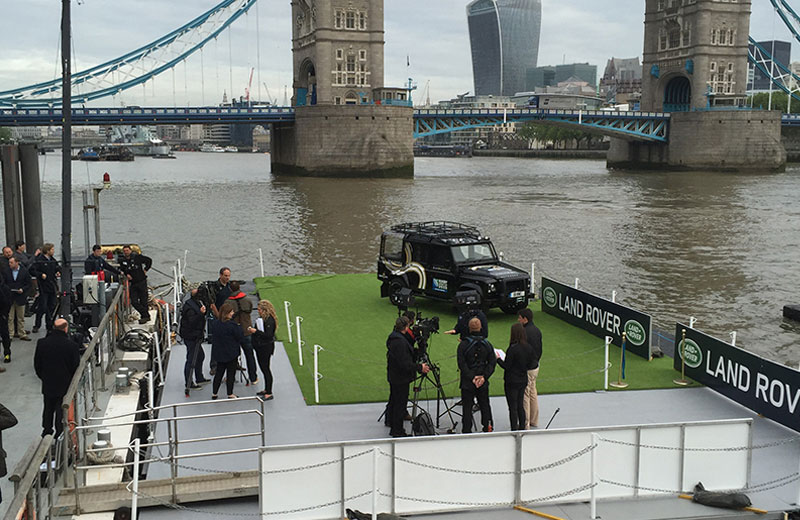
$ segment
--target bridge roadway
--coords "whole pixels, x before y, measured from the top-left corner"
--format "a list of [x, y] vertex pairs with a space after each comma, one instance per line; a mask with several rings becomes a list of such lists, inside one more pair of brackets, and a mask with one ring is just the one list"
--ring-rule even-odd
[[[585, 130], [633, 140], [664, 142], [668, 141], [669, 114], [664, 113], [564, 110], [550, 110], [526, 108], [490, 109], [423, 109], [414, 109], [414, 138], [506, 123], [522, 123], [530, 121], [573, 126], [582, 126]], [[287, 107], [131, 107], [121, 108], [72, 108], [72, 124], [78, 126], [186, 124], [208, 124], [241, 123], [266, 124], [295, 121], [295, 108]], [[58, 126], [63, 121], [61, 108], [0, 108], [0, 126]]]

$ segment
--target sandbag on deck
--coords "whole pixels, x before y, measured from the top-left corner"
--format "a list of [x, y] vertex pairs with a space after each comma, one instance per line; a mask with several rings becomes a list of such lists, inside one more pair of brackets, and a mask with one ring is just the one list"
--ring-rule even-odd
[[[357, 510], [346, 509], [347, 518], [350, 520], [371, 520], [372, 518], [371, 514], [363, 513]], [[380, 513], [376, 516], [378, 520], [405, 520], [404, 517], [388, 513]]]
[[751, 502], [748, 496], [742, 493], [734, 492], [716, 492], [706, 491], [702, 483], [698, 483], [694, 489], [693, 501], [707, 506], [732, 509], [743, 509], [751, 506]]

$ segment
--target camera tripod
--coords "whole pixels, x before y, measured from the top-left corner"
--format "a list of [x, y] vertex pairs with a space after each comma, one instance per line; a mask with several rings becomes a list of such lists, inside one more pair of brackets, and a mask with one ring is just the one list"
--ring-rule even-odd
[[425, 385], [429, 385], [436, 389], [436, 404], [435, 427], [437, 430], [441, 428], [440, 423], [442, 417], [447, 416], [451, 424], [446, 433], [454, 433], [458, 423], [454, 416], [461, 417], [461, 414], [455, 410], [455, 404], [449, 405], [447, 401], [447, 397], [441, 383], [439, 366], [431, 362], [427, 354], [423, 356], [422, 362], [427, 363], [431, 370], [426, 374], [421, 374], [413, 381], [413, 396], [411, 400], [412, 408], [412, 425], [420, 412], [428, 412], [420, 405], [420, 395]]

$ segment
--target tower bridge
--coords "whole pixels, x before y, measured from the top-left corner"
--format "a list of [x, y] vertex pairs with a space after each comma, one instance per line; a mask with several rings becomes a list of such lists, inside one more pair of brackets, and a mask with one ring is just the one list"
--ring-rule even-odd
[[[291, 106], [261, 106], [73, 108], [71, 114], [74, 125], [233, 123], [270, 124], [273, 129], [272, 167], [276, 174], [413, 175], [412, 139], [420, 137], [499, 124], [531, 122], [574, 126], [614, 138], [608, 160], [611, 166], [728, 167], [779, 169], [786, 160], [780, 142], [780, 126], [798, 126], [798, 118], [760, 110], [744, 110], [748, 60], [763, 71], [768, 54], [759, 46], [748, 52], [751, 1], [725, 2], [714, 0], [646, 0], [642, 113], [574, 110], [508, 109], [412, 109], [410, 88], [389, 88], [384, 85], [383, 47], [384, 43], [383, 0], [295, 0], [291, 1], [294, 73]], [[73, 75], [72, 88], [75, 101], [82, 103], [115, 97], [174, 68], [216, 38], [256, 4], [258, 0], [223, 0], [220, 4], [176, 30], [124, 56]], [[61, 81], [53, 80], [0, 93], [0, 126], [60, 125], [63, 115], [59, 107]], [[785, 0], [769, 0], [786, 23], [800, 19]], [[786, 91], [785, 67], [773, 80]]]

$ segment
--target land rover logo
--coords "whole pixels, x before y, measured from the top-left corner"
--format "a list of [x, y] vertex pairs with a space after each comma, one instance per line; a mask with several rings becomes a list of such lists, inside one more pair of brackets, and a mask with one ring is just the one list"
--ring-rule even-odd
[[555, 291], [552, 287], [546, 287], [543, 292], [543, 302], [550, 307], [555, 307], [557, 300], [557, 295]]
[[702, 364], [703, 356], [702, 351], [698, 345], [691, 339], [685, 339], [685, 347], [679, 343], [679, 353], [680, 351], [686, 365], [691, 368], [697, 368]]
[[639, 346], [643, 345], [646, 339], [646, 334], [643, 326], [638, 321], [632, 320], [628, 320], [625, 325], [624, 328], [628, 341], [635, 346]]

